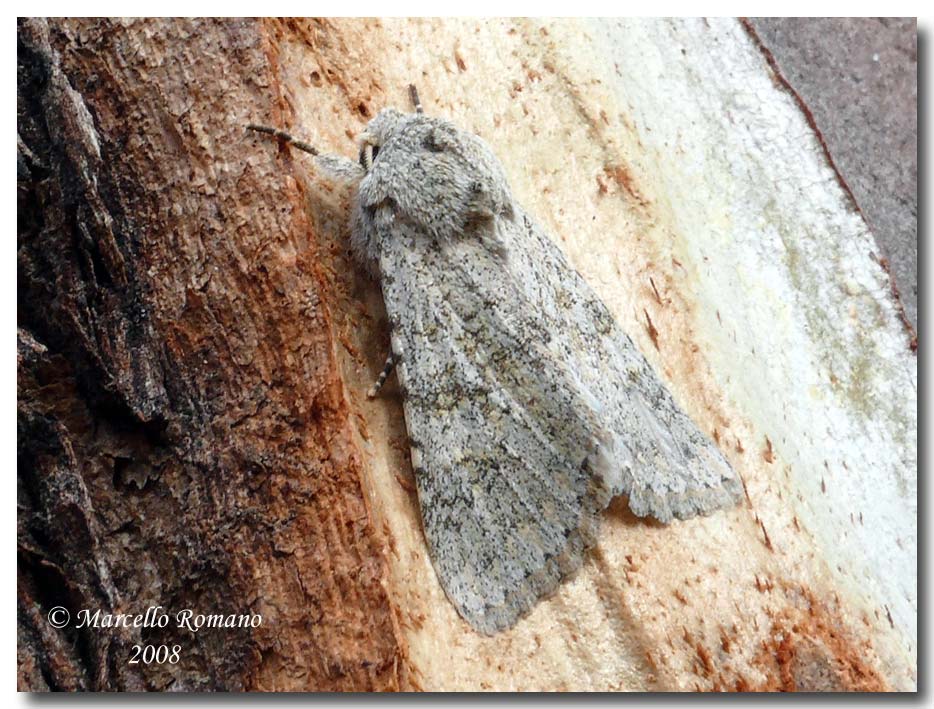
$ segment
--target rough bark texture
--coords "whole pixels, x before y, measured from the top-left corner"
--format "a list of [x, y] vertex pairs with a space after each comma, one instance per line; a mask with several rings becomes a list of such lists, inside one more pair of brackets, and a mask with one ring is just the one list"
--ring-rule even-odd
[[[884, 271], [870, 257], [871, 236], [844, 197], [792, 101], [786, 101], [738, 24], [609, 27], [598, 24], [483, 21], [316, 21], [23, 20], [18, 31], [18, 358], [18, 677], [20, 689], [380, 690], [385, 689], [749, 689], [873, 690], [913, 687], [916, 640], [909, 628], [916, 597], [875, 581], [893, 575], [852, 551], [870, 533], [903, 570], [914, 552], [914, 538], [889, 531], [889, 500], [909, 501], [913, 360]], [[487, 639], [471, 632], [443, 596], [426, 555], [409, 474], [400, 400], [392, 384], [378, 402], [363, 396], [382, 363], [388, 337], [378, 286], [353, 266], [346, 246], [348, 193], [317, 174], [303, 155], [244, 134], [249, 121], [281, 125], [328, 151], [353, 155], [355, 135], [383, 105], [404, 105], [406, 83], [419, 82], [425, 106], [484, 136], [503, 159], [519, 200], [545, 224], [649, 357], [690, 415], [716, 440], [746, 483], [747, 503], [734, 511], [666, 527], [633, 517], [620, 499], [608, 511], [598, 547], [583, 570], [512, 630]], [[51, 629], [45, 618], [52, 606], [139, 614], [156, 604], [171, 612], [262, 613], [262, 626], [249, 629]], [[726, 84], [735, 67], [772, 107], [754, 120], [757, 104], [738, 94], [710, 107], [692, 96], [665, 95], [698, 120], [751, 140], [737, 145], [674, 124], [650, 102], [660, 83], [683, 72], [705, 87]], [[182, 645], [179, 664], [127, 664], [137, 643]], [[873, 484], [891, 468], [862, 462], [904, 449], [878, 499], [845, 486]], [[815, 196], [814, 224], [793, 223], [786, 206]], [[786, 116], [801, 150], [770, 129], [770, 115]], [[777, 161], [790, 167], [773, 182], [756, 171]], [[723, 177], [724, 211], [703, 190]], [[736, 174], [701, 172], [735, 158]], [[835, 427], [827, 440], [809, 438], [824, 420]], [[781, 354], [803, 352], [791, 377]], [[794, 171], [798, 163], [817, 166], [815, 178]]]
[[[271, 77], [276, 55], [261, 24], [253, 22], [24, 21], [19, 28], [19, 133], [24, 148], [19, 187], [19, 625], [21, 689], [386, 689], [399, 687], [398, 652], [377, 535], [370, 520], [336, 365], [317, 243], [304, 215], [300, 189], [268, 155], [244, 156], [242, 116], [267, 115], [279, 99]], [[210, 613], [262, 613], [264, 624], [256, 630], [149, 631], [51, 630], [44, 614], [54, 606], [140, 613], [152, 605]], [[131, 644], [182, 643], [182, 660], [177, 666], [127, 665]]]

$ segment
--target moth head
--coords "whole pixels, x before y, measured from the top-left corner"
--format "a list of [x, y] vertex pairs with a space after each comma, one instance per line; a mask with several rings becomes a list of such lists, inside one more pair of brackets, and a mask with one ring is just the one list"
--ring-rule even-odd
[[403, 114], [393, 109], [385, 109], [370, 121], [361, 135], [359, 141], [360, 145], [358, 159], [362, 168], [368, 173], [372, 170], [380, 151], [393, 137], [402, 125], [406, 122], [407, 114]]
[[445, 239], [472, 236], [487, 237], [495, 217], [511, 213], [511, 198], [501, 166], [489, 147], [475, 135], [459, 129], [447, 120], [418, 113], [403, 113], [387, 108], [371, 120], [361, 138], [360, 163], [366, 173], [360, 184], [359, 201], [361, 211], [373, 213], [387, 207], [399, 217], [415, 225], [434, 238]]
[[496, 220], [513, 216], [512, 201], [501, 165], [489, 147], [477, 136], [459, 129], [449, 121], [419, 113], [404, 114], [387, 108], [371, 120], [361, 137], [359, 158], [364, 174], [359, 184], [352, 212], [352, 247], [359, 260], [373, 273], [378, 273], [380, 253], [384, 244], [397, 238], [401, 230], [412, 230], [439, 243], [461, 240], [475, 240], [498, 255], [506, 255]]

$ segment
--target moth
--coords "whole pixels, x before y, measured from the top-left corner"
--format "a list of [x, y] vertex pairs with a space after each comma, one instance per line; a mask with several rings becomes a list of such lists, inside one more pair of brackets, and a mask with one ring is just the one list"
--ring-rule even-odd
[[362, 136], [358, 161], [327, 155], [275, 128], [248, 126], [315, 155], [319, 168], [356, 186], [351, 217], [351, 248], [361, 265], [379, 278], [391, 330], [391, 353], [370, 395], [375, 395], [395, 365], [400, 386], [425, 539], [439, 582], [457, 611], [475, 630], [488, 635], [512, 626], [581, 565], [597, 534], [599, 516], [614, 496], [627, 495], [632, 513], [668, 522], [728, 507], [740, 499], [742, 484], [721, 453], [680, 408], [642, 354], [553, 241], [512, 197], [501, 163], [483, 140], [443, 119], [425, 116], [414, 87], [410, 87], [414, 113], [385, 109], [369, 122]]

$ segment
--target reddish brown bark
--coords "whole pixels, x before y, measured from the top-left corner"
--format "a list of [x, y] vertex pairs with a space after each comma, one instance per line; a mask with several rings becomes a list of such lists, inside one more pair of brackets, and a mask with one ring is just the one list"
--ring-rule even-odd
[[[357, 690], [397, 688], [400, 651], [383, 582], [382, 544], [368, 514], [337, 369], [316, 238], [309, 227], [297, 185], [276, 172], [275, 161], [244, 160], [242, 117], [269, 115], [278, 101], [274, 62], [261, 22], [193, 21], [24, 20], [18, 30], [18, 352], [19, 686], [22, 690], [236, 689]], [[172, 614], [187, 607], [201, 613], [261, 613], [262, 626], [248, 629], [53, 629], [45, 621], [51, 607], [136, 613], [158, 604]], [[181, 644], [179, 664], [128, 665], [133, 644]]]

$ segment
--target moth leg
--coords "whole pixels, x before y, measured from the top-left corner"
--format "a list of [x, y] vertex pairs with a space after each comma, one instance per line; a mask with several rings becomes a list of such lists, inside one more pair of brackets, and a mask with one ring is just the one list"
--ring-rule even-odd
[[409, 84], [409, 92], [411, 101], [415, 112], [420, 114], [424, 112], [422, 105], [420, 101], [417, 89], [414, 84]]
[[289, 134], [276, 128], [253, 124], [249, 124], [245, 127], [250, 130], [269, 135], [295, 147], [314, 156], [318, 156], [319, 152], [316, 148], [305, 142], [295, 138]]
[[391, 351], [387, 357], [383, 368], [374, 384], [369, 390], [366, 396], [371, 399], [376, 397], [387, 379], [395, 367], [396, 361], [395, 355]]

